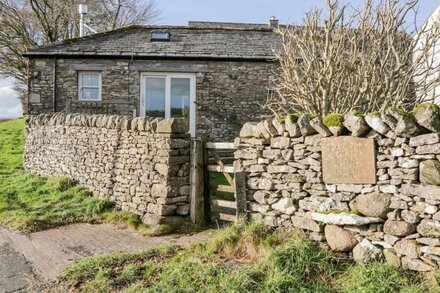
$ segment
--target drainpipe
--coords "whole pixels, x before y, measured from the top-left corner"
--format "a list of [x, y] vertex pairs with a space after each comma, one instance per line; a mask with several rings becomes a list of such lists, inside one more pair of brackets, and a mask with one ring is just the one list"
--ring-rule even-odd
[[57, 110], [56, 109], [57, 89], [57, 85], [56, 83], [57, 77], [57, 59], [55, 56], [53, 60], [54, 65], [53, 70], [53, 99], [52, 103], [53, 105], [53, 112], [54, 114]]

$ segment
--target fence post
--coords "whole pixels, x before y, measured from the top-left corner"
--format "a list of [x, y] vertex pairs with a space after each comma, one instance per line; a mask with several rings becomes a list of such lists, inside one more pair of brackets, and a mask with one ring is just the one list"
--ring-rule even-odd
[[235, 172], [234, 175], [234, 183], [236, 203], [236, 211], [237, 221], [241, 219], [242, 218], [247, 218], [247, 207], [246, 186], [246, 174], [243, 170], [239, 172]]
[[194, 137], [191, 141], [191, 154], [190, 179], [191, 183], [190, 204], [190, 213], [191, 219], [193, 223], [203, 224], [205, 221], [205, 199], [204, 194], [205, 190], [204, 181], [205, 183], [204, 174], [204, 149], [203, 140]]

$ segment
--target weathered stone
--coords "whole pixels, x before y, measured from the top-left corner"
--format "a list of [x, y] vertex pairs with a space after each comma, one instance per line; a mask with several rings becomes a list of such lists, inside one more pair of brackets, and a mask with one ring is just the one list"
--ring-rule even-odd
[[415, 241], [404, 239], [403, 239], [395, 243], [394, 248], [395, 252], [402, 255], [408, 256], [412, 258], [416, 258], [419, 256], [420, 252], [420, 246], [415, 243]]
[[326, 225], [324, 231], [327, 242], [330, 247], [333, 251], [344, 252], [350, 251], [358, 242], [355, 237], [355, 233], [344, 229], [334, 225]]
[[272, 137], [274, 137], [278, 135], [278, 131], [277, 130], [273, 125], [273, 118], [270, 118], [263, 121], [262, 120], [262, 124], [267, 132]]
[[352, 136], [356, 136], [357, 137], [361, 136], [367, 132], [369, 128], [365, 121], [364, 117], [359, 117], [354, 114], [353, 111], [349, 111], [344, 117], [343, 125], [350, 131]]
[[402, 186], [402, 192], [406, 194], [419, 196], [428, 200], [440, 200], [440, 186], [426, 185], [428, 186], [412, 184], [407, 184]]
[[285, 174], [281, 177], [283, 181], [290, 183], [302, 183], [306, 182], [306, 177], [304, 175], [296, 174]]
[[317, 133], [317, 131], [311, 126], [309, 117], [308, 116], [303, 114], [298, 119], [297, 123], [300, 129], [301, 134], [304, 136], [311, 135]]
[[401, 216], [403, 220], [409, 223], [418, 223], [420, 221], [420, 217], [419, 217], [418, 213], [416, 213], [405, 209], [401, 211]]
[[440, 132], [440, 117], [439, 113], [437, 113], [433, 107], [421, 105], [422, 106], [417, 107], [417, 110], [414, 115], [416, 119], [418, 124], [433, 132]]
[[363, 189], [363, 185], [347, 184], [340, 184], [336, 185], [338, 191], [348, 192], [355, 193], [361, 193], [361, 192]]
[[354, 247], [353, 252], [353, 258], [355, 261], [363, 264], [367, 264], [376, 261], [380, 260], [382, 257], [382, 250], [379, 248], [373, 245], [369, 240], [365, 239], [358, 244]]
[[414, 147], [422, 146], [427, 145], [435, 144], [440, 143], [440, 133], [431, 133], [429, 134], [425, 134], [410, 138], [409, 145], [409, 146]]
[[286, 130], [285, 128], [285, 124], [281, 123], [279, 119], [274, 119], [273, 118], [272, 123], [274, 127], [277, 131], [277, 133], [279, 136], [283, 135], [284, 131]]
[[387, 113], [383, 113], [381, 116], [382, 121], [394, 132], [397, 126], [398, 120], [395, 116], [388, 112]]
[[402, 267], [405, 269], [407, 269], [422, 272], [432, 271], [436, 269], [436, 268], [428, 264], [421, 260], [416, 258], [413, 258], [406, 256], [404, 257], [403, 257], [401, 261], [402, 263]]
[[415, 232], [416, 231], [416, 227], [414, 224], [403, 221], [399, 221], [387, 220], [384, 225], [383, 230], [386, 233], [395, 236], [406, 236], [411, 234]]
[[345, 128], [342, 126], [330, 126], [329, 129], [331, 133], [335, 136], [339, 136], [345, 133]]
[[261, 138], [260, 137], [262, 136], [258, 127], [258, 123], [250, 122], [246, 122], [241, 129], [240, 133], [240, 137]]
[[310, 121], [310, 124], [321, 136], [326, 137], [331, 136], [332, 134], [332, 133], [323, 123], [320, 117], [316, 117]]
[[434, 144], [428, 145], [418, 146], [416, 150], [416, 153], [420, 155], [435, 154], [433, 155], [438, 154], [440, 153], [440, 143], [436, 143], [438, 144]]
[[398, 137], [411, 137], [416, 136], [422, 133], [422, 130], [417, 123], [403, 116], [399, 116], [397, 125], [395, 131]]
[[160, 120], [157, 124], [156, 131], [158, 133], [179, 133], [179, 134], [188, 132], [188, 120], [179, 118], [172, 118], [170, 119], [164, 119]]
[[286, 137], [273, 137], [271, 140], [271, 147], [277, 149], [287, 149], [290, 145], [290, 138]]
[[429, 214], [433, 214], [437, 213], [439, 207], [431, 205], [425, 202], [416, 202], [415, 205], [411, 206], [410, 210], [415, 211], [421, 213]]
[[273, 190], [274, 186], [272, 180], [271, 180], [267, 178], [261, 178], [258, 185], [259, 189], [269, 190]]
[[176, 214], [185, 216], [188, 215], [189, 215], [189, 211], [190, 207], [189, 204], [185, 204], [187, 205], [182, 205], [178, 206], [176, 210]]
[[423, 246], [419, 248], [422, 253], [434, 255], [440, 255], [440, 247], [433, 247], [427, 246]]
[[297, 170], [293, 167], [288, 165], [268, 165], [267, 168], [267, 172], [270, 173], [277, 173], [275, 174], [284, 173], [293, 173]]
[[400, 157], [402, 158], [398, 158], [398, 163], [399, 167], [406, 168], [415, 168], [419, 167], [419, 161], [414, 159], [410, 159], [406, 157]]
[[417, 232], [421, 235], [425, 237], [440, 237], [440, 221], [436, 221], [428, 219], [423, 219], [417, 227]]
[[271, 207], [274, 209], [284, 213], [285, 214], [289, 215], [293, 214], [296, 210], [296, 209], [293, 203], [292, 199], [288, 198], [281, 198], [280, 200], [273, 204], [272, 205]]
[[312, 231], [317, 232], [321, 232], [323, 227], [314, 221], [310, 219], [304, 217], [296, 216], [292, 216], [291, 219], [293, 226], [298, 228]]
[[371, 217], [375, 217], [384, 218], [388, 212], [391, 202], [391, 196], [388, 194], [384, 194], [376, 192], [374, 193], [366, 194], [362, 194], [356, 197], [352, 202], [353, 207], [361, 213], [366, 216]]
[[428, 185], [440, 185], [440, 161], [436, 160], [425, 160], [427, 161], [422, 161], [420, 164], [420, 173], [419, 177], [421, 182]]
[[387, 263], [392, 266], [396, 268], [398, 268], [401, 266], [401, 262], [399, 257], [396, 254], [393, 249], [384, 249], [383, 252], [383, 254]]
[[381, 134], [384, 135], [390, 131], [389, 127], [383, 122], [381, 118], [371, 114], [367, 114], [365, 117], [365, 120], [366, 122], [372, 129]]
[[267, 192], [263, 190], [257, 190], [253, 195], [253, 199], [257, 202], [261, 204], [267, 204], [267, 200], [268, 196]]
[[430, 246], [440, 246], [440, 238], [428, 238], [422, 237], [424, 238], [417, 238], [416, 241], [422, 244], [424, 244]]
[[289, 117], [288, 116], [285, 120], [285, 125], [286, 129], [288, 132], [290, 137], [292, 138], [296, 138], [301, 136], [301, 132], [298, 124], [295, 122]]
[[325, 223], [326, 224], [338, 225], [342, 226], [344, 225], [357, 226], [361, 226], [370, 224], [383, 222], [383, 219], [380, 218], [364, 217], [354, 214], [349, 214], [344, 212], [338, 213], [330, 213], [326, 214], [322, 213], [308, 212], [307, 217], [316, 221]]

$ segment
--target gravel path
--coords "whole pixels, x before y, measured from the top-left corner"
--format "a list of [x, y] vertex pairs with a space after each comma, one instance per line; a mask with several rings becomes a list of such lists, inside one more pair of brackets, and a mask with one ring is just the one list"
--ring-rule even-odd
[[0, 227], [0, 292], [37, 292], [42, 291], [39, 286], [47, 280], [52, 280], [69, 265], [86, 256], [98, 255], [119, 252], [138, 252], [144, 249], [171, 243], [184, 244], [203, 241], [209, 238], [210, 232], [204, 232], [188, 236], [184, 236], [177, 238], [169, 236], [153, 237], [144, 237], [126, 229], [121, 229], [111, 224], [100, 224], [96, 225], [86, 224], [74, 224], [57, 228], [25, 235], [11, 231], [4, 227]]

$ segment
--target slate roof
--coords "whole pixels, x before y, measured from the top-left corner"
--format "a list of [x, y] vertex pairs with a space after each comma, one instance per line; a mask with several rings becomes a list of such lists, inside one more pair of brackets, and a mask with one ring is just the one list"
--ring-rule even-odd
[[[52, 56], [77, 57], [145, 58], [150, 59], [156, 58], [169, 59], [239, 59], [262, 60], [274, 59], [273, 50], [277, 50], [281, 43], [281, 37], [270, 28], [259, 25], [226, 26], [193, 25], [187, 26], [130, 26], [120, 29], [81, 38], [70, 39], [59, 43], [51, 44], [30, 49], [24, 56], [29, 57], [48, 57]], [[169, 32], [171, 36], [170, 42], [163, 42], [151, 41], [151, 32]]]

